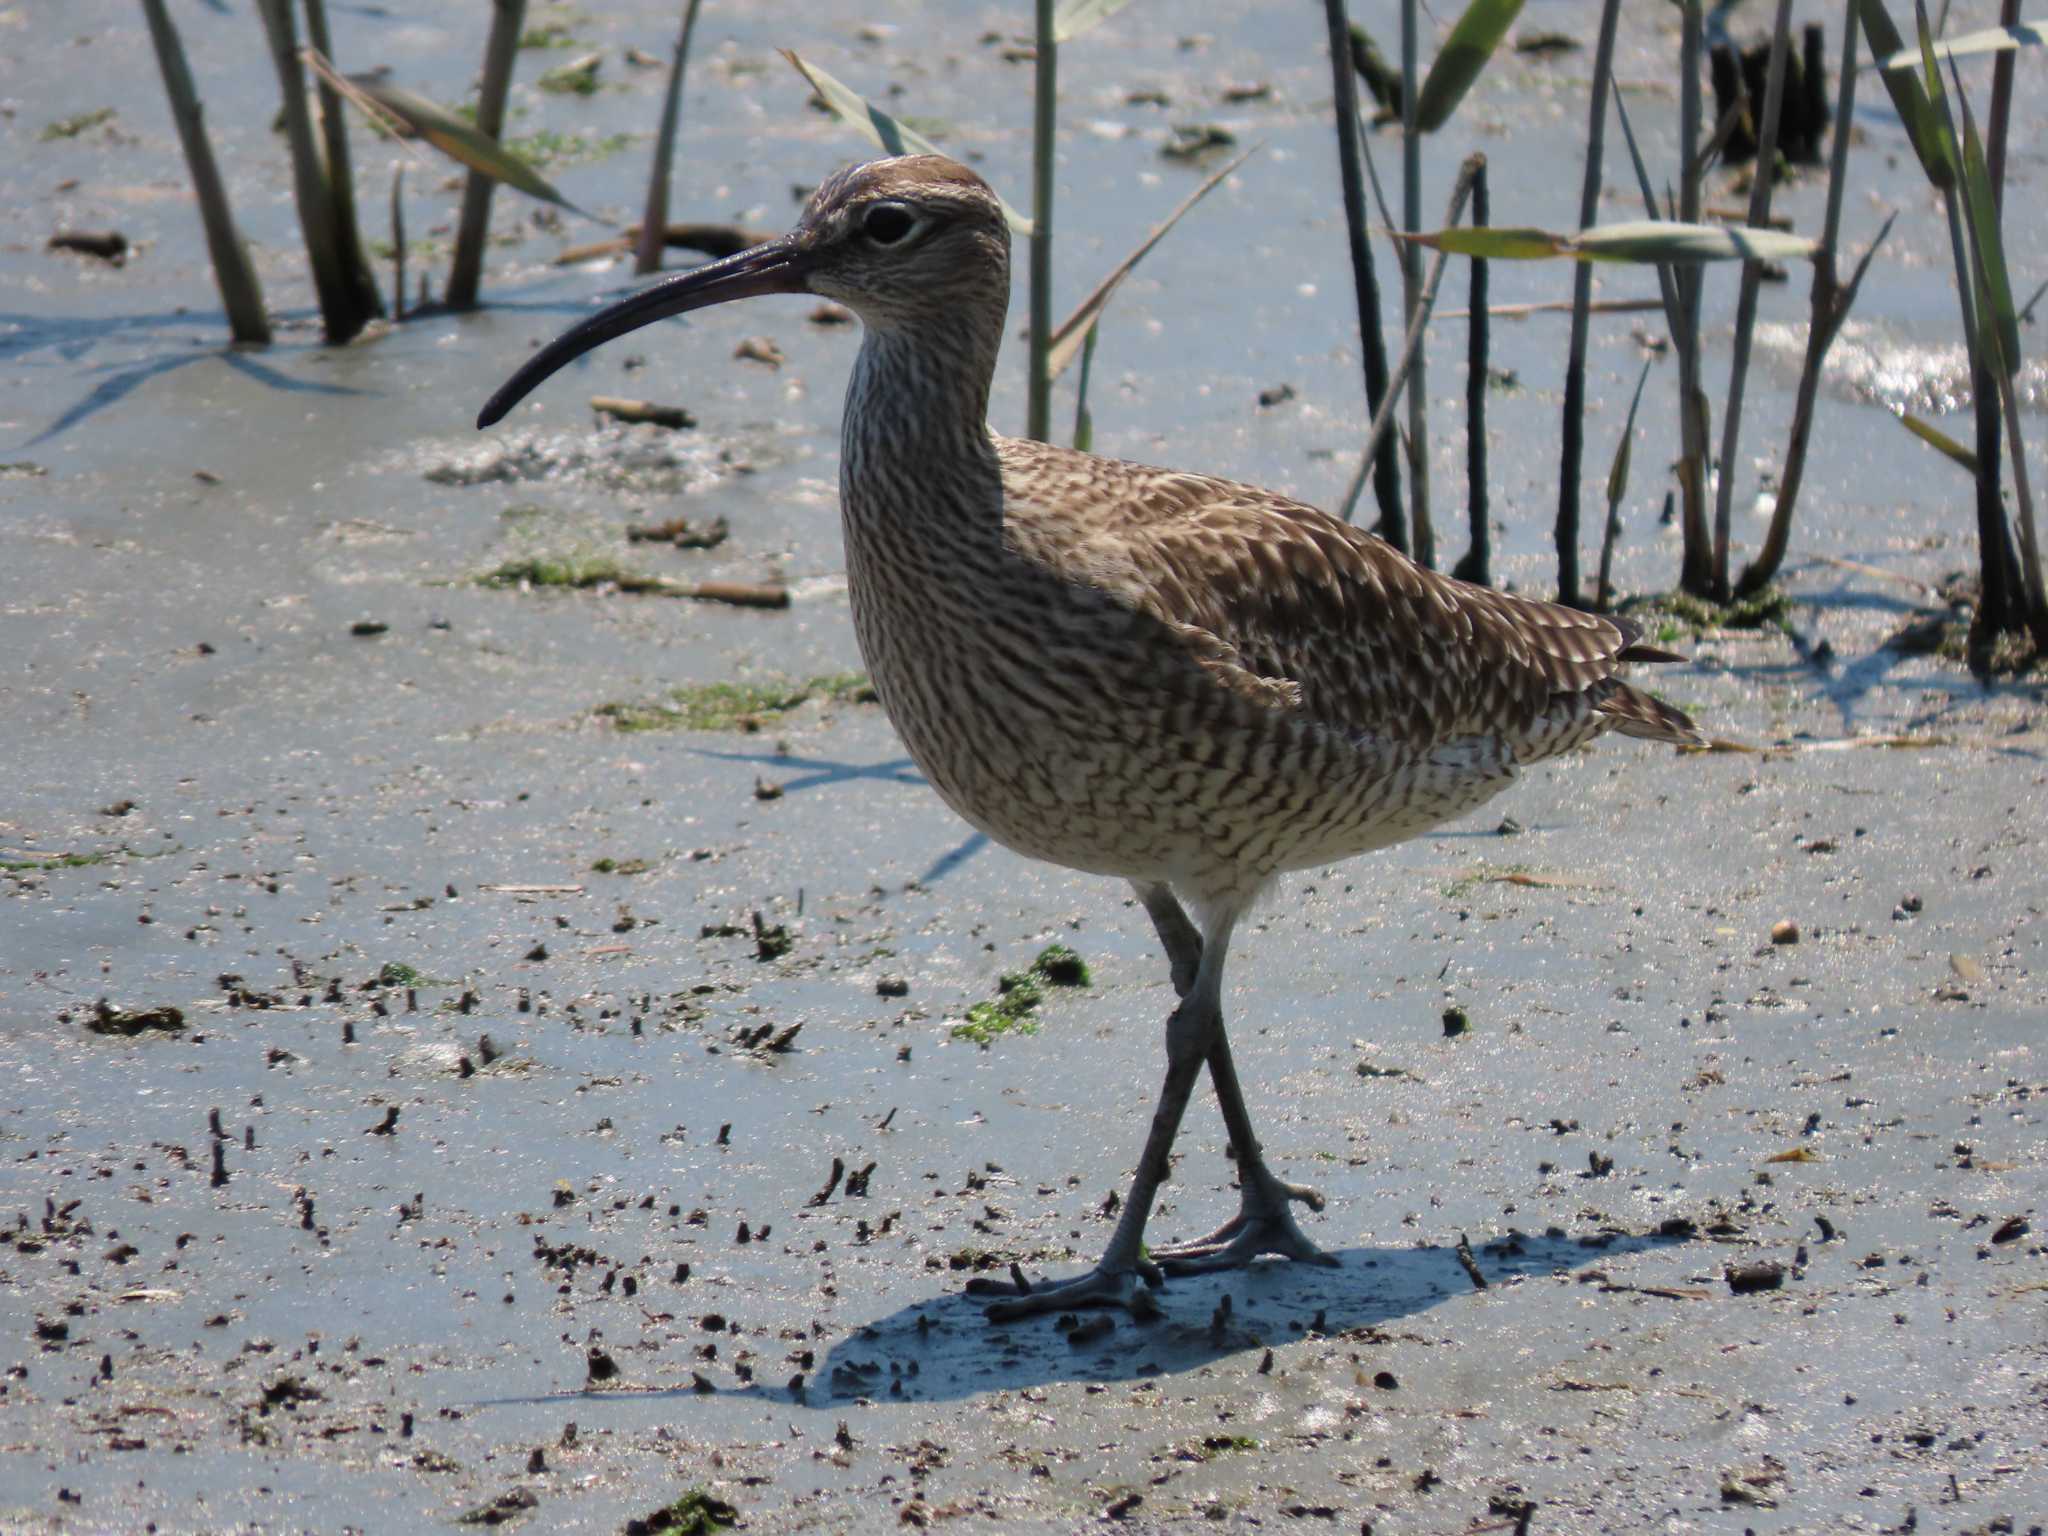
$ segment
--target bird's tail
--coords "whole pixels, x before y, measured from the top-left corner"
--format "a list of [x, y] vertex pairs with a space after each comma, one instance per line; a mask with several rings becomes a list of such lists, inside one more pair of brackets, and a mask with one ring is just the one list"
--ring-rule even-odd
[[1629, 736], [1690, 746], [1705, 745], [1705, 739], [1686, 713], [1667, 703], [1622, 681], [1612, 680], [1596, 706], [1597, 713], [1606, 718], [1610, 728]]

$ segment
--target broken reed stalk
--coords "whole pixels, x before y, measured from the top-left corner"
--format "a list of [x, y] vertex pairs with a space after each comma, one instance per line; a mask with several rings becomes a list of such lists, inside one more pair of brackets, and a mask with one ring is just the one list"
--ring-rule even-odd
[[[444, 294], [445, 307], [458, 311], [473, 309], [477, 303], [495, 179], [472, 169], [466, 178], [454, 252]], [[492, 26], [488, 37], [475, 124], [483, 135], [497, 142], [502, 132], [505, 106], [525, 13], [525, 0], [493, 0]]]
[[701, 0], [686, 0], [680, 31], [673, 49], [652, 168], [635, 255], [635, 272], [644, 275], [659, 271], [662, 266], [674, 148], [678, 130], [682, 82]]
[[[1742, 265], [1729, 380], [1724, 406], [1714, 528], [1712, 587], [1715, 601], [1726, 602], [1730, 597], [1729, 572], [1733, 491], [1741, 415], [1762, 274], [1761, 262], [1745, 260]], [[1761, 122], [1759, 126], [1746, 222], [1752, 228], [1764, 227], [1768, 222], [1788, 53], [1791, 0], [1778, 0], [1772, 34]]]
[[1815, 255], [1808, 340], [1795, 402], [1793, 419], [1772, 519], [1762, 547], [1734, 585], [1737, 596], [1749, 596], [1761, 590], [1775, 576], [1786, 553], [1797, 495], [1801, 486], [1822, 369], [1826, 354], [1853, 302], [1861, 276], [1884, 233], [1877, 237], [1846, 291], [1838, 284], [1838, 244], [1855, 94], [1860, 15], [1855, 4], [1846, 5], [1825, 220], [1819, 250]]
[[[1435, 537], [1429, 502], [1426, 366], [1425, 355], [1418, 346], [1413, 358], [1413, 383], [1408, 392], [1408, 431], [1406, 443], [1410, 481], [1409, 514], [1413, 558], [1429, 569], [1435, 566]], [[1422, 80], [1419, 64], [1419, 24], [1417, 0], [1402, 0], [1402, 97], [1403, 229], [1412, 235], [1421, 231], [1421, 131], [1416, 119]], [[1420, 310], [1421, 248], [1405, 241], [1401, 250], [1405, 321], [1413, 331]]]
[[267, 346], [272, 336], [255, 269], [236, 227], [224, 185], [203, 121], [203, 110], [180, 39], [163, 0], [142, 0], [169, 102], [194, 187], [215, 276], [235, 343]]
[[[1570, 606], [1582, 605], [1579, 558], [1580, 499], [1585, 403], [1585, 360], [1588, 336], [1592, 273], [1589, 263], [1574, 263], [1573, 307], [1564, 398], [1559, 502], [1554, 537], [1558, 560], [1558, 601]], [[1591, 228], [1597, 220], [1604, 142], [1604, 129], [1620, 0], [1604, 0], [1593, 71], [1586, 159], [1578, 227]]]
[[342, 249], [318, 140], [313, 132], [291, 0], [256, 0], [282, 90], [284, 119], [292, 157], [295, 201], [307, 247], [326, 340], [332, 344], [345, 343], [359, 333], [370, 317]]
[[[319, 74], [317, 87], [328, 190], [332, 205], [336, 240], [347, 278], [355, 292], [356, 302], [370, 316], [381, 317], [385, 311], [374, 273], [362, 242], [354, 199], [352, 166], [348, 147], [347, 124], [340, 96], [325, 74]], [[323, 0], [304, 0], [308, 43], [325, 60], [334, 58]]]
[[[1341, 183], [1369, 413], [1376, 414], [1388, 390], [1388, 369], [1381, 317], [1380, 294], [1370, 242], [1360, 145], [1364, 128], [1358, 108], [1357, 77], [1352, 58], [1346, 0], [1325, 0]], [[1373, 480], [1380, 516], [1376, 532], [1396, 549], [1407, 550], [1406, 521], [1402, 506], [1398, 460], [1393, 443], [1387, 442], [1374, 463]]]
[[[1703, 597], [1711, 584], [1711, 541], [1705, 504], [1708, 413], [1700, 382], [1699, 322], [1704, 278], [1702, 267], [1687, 264], [1672, 273], [1680, 311], [1673, 338], [1679, 361], [1680, 479], [1682, 548], [1679, 589]], [[1700, 79], [1704, 29], [1699, 0], [1682, 0], [1679, 220], [1690, 223], [1699, 221], [1703, 167], [1700, 146], [1702, 107]]]
[[1029, 338], [1026, 436], [1041, 441], [1050, 441], [1050, 417], [1052, 320], [1051, 305], [1054, 173], [1054, 135], [1057, 97], [1057, 45], [1054, 33], [1054, 0], [1035, 0], [1035, 28], [1033, 144], [1033, 225], [1029, 250]]
[[1610, 612], [1613, 596], [1612, 575], [1614, 554], [1621, 528], [1621, 508], [1626, 495], [1636, 420], [1641, 398], [1655, 356], [1644, 359], [1607, 482], [1607, 508], [1596, 579], [1595, 612]]
[[1099, 327], [1099, 320], [1090, 323], [1084, 337], [1077, 381], [1075, 418], [1072, 445], [1076, 450], [1084, 453], [1092, 451], [1093, 429], [1092, 415], [1088, 405], [1088, 394], [1092, 376], [1092, 367]]
[[[1347, 522], [1351, 519], [1366, 478], [1381, 446], [1390, 439], [1395, 409], [1411, 376], [1420, 379], [1422, 343], [1449, 252], [1439, 248], [1418, 298], [1416, 311], [1405, 336], [1388, 391], [1370, 425], [1364, 452], [1338, 514]], [[1484, 165], [1484, 157], [1474, 154], [1461, 165], [1443, 224], [1447, 228], [1458, 224], [1479, 168]]]
[[[1480, 585], [1490, 585], [1490, 539], [1485, 428], [1485, 402], [1488, 385], [1490, 322], [1487, 308], [1489, 264], [1482, 256], [1470, 261], [1468, 300], [1467, 413], [1466, 446], [1470, 541], [1466, 552], [1452, 569], [1453, 577]], [[1486, 158], [1476, 155], [1472, 181], [1471, 225], [1482, 229], [1490, 223]]]

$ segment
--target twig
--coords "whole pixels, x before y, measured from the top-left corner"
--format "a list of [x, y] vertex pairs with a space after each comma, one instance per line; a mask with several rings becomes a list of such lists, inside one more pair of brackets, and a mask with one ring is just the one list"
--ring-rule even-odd
[[[1412, 371], [1417, 368], [1423, 338], [1449, 252], [1438, 250], [1408, 330], [1387, 392], [1369, 427], [1364, 453], [1341, 506], [1340, 517], [1350, 521], [1369, 469], [1391, 429], [1394, 409]], [[1462, 213], [1483, 156], [1471, 156], [1463, 164], [1455, 185], [1444, 225], [1454, 225]]]
[[[1744, 261], [1741, 275], [1730, 374], [1723, 414], [1720, 471], [1716, 487], [1712, 582], [1716, 600], [1726, 601], [1729, 595], [1729, 552], [1736, 457], [1743, 399], [1762, 274], [1761, 262]], [[1749, 220], [1753, 227], [1768, 217], [1789, 43], [1791, 0], [1778, 0], [1751, 189]]]
[[1489, 1283], [1477, 1263], [1467, 1236], [1462, 1233], [1454, 1250], [1458, 1261], [1476, 1288], [1483, 1290], [1489, 1288]]
[[[1554, 537], [1558, 558], [1558, 601], [1576, 607], [1581, 601], [1579, 562], [1580, 490], [1585, 404], [1585, 366], [1592, 273], [1589, 263], [1575, 263], [1572, 318], [1563, 409], [1560, 490]], [[1610, 89], [1619, 0], [1604, 0], [1593, 72], [1585, 166], [1578, 226], [1587, 229], [1596, 223], [1602, 172], [1605, 120]]]
[[254, 266], [235, 225], [227, 195], [203, 120], [203, 110], [180, 39], [163, 0], [142, 0], [145, 13], [201, 215], [214, 273], [235, 342], [253, 345], [268, 345], [271, 331]]
[[[445, 307], [458, 311], [473, 309], [477, 304], [495, 178], [471, 169], [466, 178], [454, 252], [444, 294]], [[493, 0], [492, 26], [487, 41], [482, 79], [477, 106], [476, 126], [480, 133], [496, 142], [502, 133], [506, 100], [517, 54], [526, 0]]]
[[[1355, 72], [1352, 63], [1345, 0], [1324, 0], [1335, 99], [1334, 110], [1348, 242], [1369, 411], [1376, 414], [1388, 391], [1388, 371], [1380, 309], [1380, 293], [1370, 244], [1361, 165], [1361, 137], [1364, 130], [1359, 116]], [[1398, 459], [1390, 442], [1383, 450], [1374, 466], [1374, 488], [1380, 511], [1380, 534], [1399, 548], [1406, 548], [1405, 519], [1401, 503]]]

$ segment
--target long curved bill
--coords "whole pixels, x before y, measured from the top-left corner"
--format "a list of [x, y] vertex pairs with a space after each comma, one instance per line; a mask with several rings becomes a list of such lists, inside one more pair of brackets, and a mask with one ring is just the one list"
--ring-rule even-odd
[[570, 362], [605, 343], [658, 320], [739, 299], [766, 294], [806, 292], [807, 253], [786, 236], [705, 266], [660, 280], [580, 322], [535, 354], [490, 397], [477, 418], [478, 429], [491, 427], [550, 376]]

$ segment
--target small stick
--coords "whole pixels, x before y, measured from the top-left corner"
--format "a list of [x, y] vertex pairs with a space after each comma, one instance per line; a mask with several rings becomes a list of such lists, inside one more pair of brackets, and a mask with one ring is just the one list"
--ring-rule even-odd
[[1460, 1264], [1477, 1289], [1489, 1289], [1489, 1283], [1477, 1263], [1470, 1246], [1468, 1237], [1461, 1234], [1455, 1249], [1455, 1254]]
[[834, 1155], [827, 1183], [821, 1190], [810, 1197], [806, 1204], [812, 1207], [820, 1207], [826, 1204], [838, 1186], [845, 1172], [845, 1166], [843, 1158]]
[[599, 395], [591, 397], [590, 406], [594, 411], [625, 422], [657, 425], [678, 430], [696, 426], [696, 420], [685, 408], [635, 399]]

